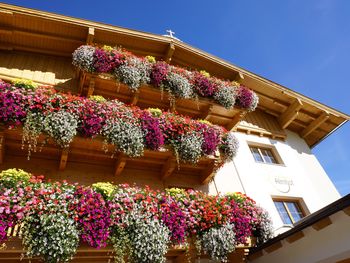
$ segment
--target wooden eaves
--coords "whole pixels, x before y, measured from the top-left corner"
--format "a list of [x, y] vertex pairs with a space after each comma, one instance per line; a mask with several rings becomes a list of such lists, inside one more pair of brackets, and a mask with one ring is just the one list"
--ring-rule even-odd
[[93, 42], [110, 45], [120, 45], [138, 55], [151, 55], [176, 65], [208, 71], [211, 75], [225, 79], [235, 80], [252, 89], [260, 96], [259, 109], [270, 115], [275, 117], [283, 128], [297, 133], [304, 138], [310, 148], [314, 146], [350, 119], [350, 116], [309, 98], [303, 95], [207, 53], [184, 43], [168, 37], [142, 32], [76, 18], [0, 3], [0, 57], [2, 52], [32, 52], [70, 58], [73, 51], [80, 45]]

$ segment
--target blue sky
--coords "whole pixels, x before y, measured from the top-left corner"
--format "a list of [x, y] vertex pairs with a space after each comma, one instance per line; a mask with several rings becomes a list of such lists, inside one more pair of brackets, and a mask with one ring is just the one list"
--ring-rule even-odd
[[[255, 0], [238, 1], [232, 0], [211, 1], [207, 0], [167, 1], [162, 0], [144, 1], [117, 1], [113, 0], [95, 1], [68, 0], [48, 1], [28, 0], [24, 1], [5, 1], [8, 3], [87, 19], [158, 34], [164, 34], [166, 29], [172, 29], [181, 40], [281, 84], [346, 113], [350, 113], [349, 69], [350, 53], [350, 0], [288, 0], [284, 1], [276, 0], [259, 1]], [[342, 195], [350, 193], [350, 153], [350, 124], [348, 123], [314, 148], [314, 152]]]

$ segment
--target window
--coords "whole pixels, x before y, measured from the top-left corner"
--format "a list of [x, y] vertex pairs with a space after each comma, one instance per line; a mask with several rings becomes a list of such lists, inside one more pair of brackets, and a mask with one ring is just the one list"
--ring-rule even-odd
[[302, 210], [299, 202], [298, 201], [284, 200], [274, 200], [274, 203], [279, 214], [284, 224], [293, 224], [301, 219], [305, 216], [303, 210]]
[[256, 162], [259, 162], [273, 164], [277, 164], [281, 163], [281, 162], [277, 160], [276, 155], [273, 151], [273, 149], [271, 148], [266, 148], [258, 146], [249, 146], [249, 147], [254, 158]]

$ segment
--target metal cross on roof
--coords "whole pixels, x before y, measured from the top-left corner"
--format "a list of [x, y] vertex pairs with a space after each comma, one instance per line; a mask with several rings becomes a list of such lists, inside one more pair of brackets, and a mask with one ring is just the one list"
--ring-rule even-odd
[[170, 37], [174, 37], [173, 34], [175, 35], [175, 31], [174, 33], [171, 29], [167, 29], [169, 30], [166, 30], [167, 34], [168, 32]]

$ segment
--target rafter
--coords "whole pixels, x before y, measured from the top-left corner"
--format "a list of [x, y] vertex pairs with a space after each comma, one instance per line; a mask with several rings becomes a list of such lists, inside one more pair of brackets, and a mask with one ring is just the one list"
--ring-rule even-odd
[[134, 92], [131, 98], [130, 103], [132, 105], [136, 105], [137, 103], [139, 98], [140, 92], [139, 90], [138, 90]]
[[165, 180], [172, 175], [176, 168], [177, 164], [176, 165], [176, 161], [173, 157], [169, 157], [165, 164], [164, 165], [161, 172], [161, 180], [163, 181]]
[[291, 122], [298, 116], [299, 112], [303, 105], [302, 101], [300, 99], [296, 99], [282, 114], [279, 118], [279, 122], [282, 128], [284, 129], [288, 127]]
[[62, 149], [60, 160], [59, 166], [59, 170], [61, 171], [65, 170], [67, 163], [68, 158], [69, 148], [64, 148], [66, 149]]
[[227, 125], [227, 127], [226, 125], [227, 130], [236, 130], [237, 127], [240, 121], [241, 120], [243, 119], [247, 112], [245, 111], [241, 111], [237, 113], [236, 114], [232, 119]]
[[88, 85], [87, 95], [85, 96], [90, 97], [92, 95], [93, 95], [95, 84], [95, 80], [92, 76], [89, 81], [89, 87]]
[[318, 231], [332, 224], [332, 222], [330, 218], [331, 217], [326, 217], [312, 225], [312, 228], [316, 230], [317, 231]]
[[170, 43], [165, 57], [165, 62], [170, 63], [171, 60], [175, 50], [175, 45], [172, 43]]
[[205, 170], [202, 172], [201, 183], [202, 184], [204, 185], [209, 183], [215, 175], [216, 171], [216, 159], [213, 159]]
[[94, 39], [95, 32], [95, 28], [93, 27], [89, 27], [88, 30], [87, 38], [86, 40], [86, 44], [92, 44]]
[[329, 119], [330, 116], [328, 112], [323, 112], [319, 117], [314, 120], [302, 131], [300, 135], [304, 138], [310, 134], [315, 130], [322, 124]]
[[200, 118], [204, 120], [208, 120], [209, 119], [211, 114], [212, 114], [214, 106], [210, 104], [209, 104], [207, 108], [200, 117]]
[[115, 166], [115, 174], [116, 178], [118, 175], [119, 177], [122, 172], [126, 164], [126, 159], [124, 155], [123, 154], [119, 154], [117, 158], [117, 160]]

